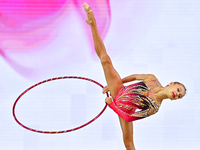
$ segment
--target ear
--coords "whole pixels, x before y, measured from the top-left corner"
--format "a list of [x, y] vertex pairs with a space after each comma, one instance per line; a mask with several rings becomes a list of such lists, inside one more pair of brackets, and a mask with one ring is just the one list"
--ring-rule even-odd
[[173, 85], [175, 83], [173, 82], [172, 82], [168, 85]]

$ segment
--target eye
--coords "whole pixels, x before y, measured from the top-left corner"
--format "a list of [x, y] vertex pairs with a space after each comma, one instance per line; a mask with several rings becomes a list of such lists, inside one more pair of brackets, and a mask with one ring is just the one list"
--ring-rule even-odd
[[180, 91], [178, 87], [177, 89], [178, 93]]
[[181, 98], [180, 93], [178, 97], [179, 98]]

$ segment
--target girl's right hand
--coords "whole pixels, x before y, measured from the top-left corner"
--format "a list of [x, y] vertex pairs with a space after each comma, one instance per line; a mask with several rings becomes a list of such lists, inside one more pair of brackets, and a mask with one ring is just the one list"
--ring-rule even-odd
[[112, 103], [112, 98], [111, 97], [107, 97], [105, 100], [105, 102], [108, 106], [109, 105]]

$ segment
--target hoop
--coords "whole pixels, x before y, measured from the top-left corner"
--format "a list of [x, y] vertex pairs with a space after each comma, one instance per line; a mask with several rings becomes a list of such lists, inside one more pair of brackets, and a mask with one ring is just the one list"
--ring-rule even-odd
[[[30, 90], [35, 87], [39, 85], [50, 81], [62, 79], [80, 79], [89, 81], [94, 83], [98, 85], [103, 88], [103, 86], [99, 83], [91, 79], [83, 77], [71, 76], [65, 76], [61, 77], [58, 77], [45, 80], [38, 83], [32, 86], [27, 89], [20, 95], [19, 96], [16, 100], [13, 106], [13, 116], [15, 120], [19, 125], [28, 130], [39, 133], [44, 133], [51, 134], [64, 133], [74, 131], [82, 128], [86, 126], [96, 120], [105, 110], [107, 106], [107, 103], [101, 112], [94, 118], [88, 122], [78, 127], [72, 129], [60, 131], [43, 131], [30, 128], [24, 125], [20, 122], [19, 121], [16, 116], [15, 113], [15, 108], [17, 103], [22, 96]], [[107, 97], [109, 97], [108, 93], [106, 93], [107, 95]]]

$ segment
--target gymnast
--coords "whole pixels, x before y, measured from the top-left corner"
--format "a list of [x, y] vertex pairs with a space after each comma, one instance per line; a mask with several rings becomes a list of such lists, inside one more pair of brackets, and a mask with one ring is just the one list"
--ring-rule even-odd
[[[113, 111], [117, 113], [119, 117], [120, 124], [122, 129], [124, 143], [127, 150], [135, 150], [133, 139], [133, 125], [132, 121], [140, 119], [145, 118], [158, 112], [159, 108], [161, 104], [164, 99], [169, 99], [174, 100], [182, 98], [186, 94], [186, 89], [184, 85], [178, 82], [171, 82], [167, 87], [163, 87], [158, 80], [155, 75], [151, 74], [134, 74], [127, 77], [121, 79], [118, 73], [114, 68], [112, 64], [111, 60], [107, 53], [103, 42], [101, 38], [97, 27], [96, 22], [92, 8], [90, 8], [88, 4], [84, 3], [84, 8], [87, 14], [86, 22], [90, 25], [93, 37], [94, 44], [96, 53], [100, 59], [104, 72], [107, 84], [103, 89], [103, 93], [110, 92], [111, 97], [107, 97], [105, 101]], [[126, 86], [122, 84], [136, 80], [140, 80], [140, 82]]]

